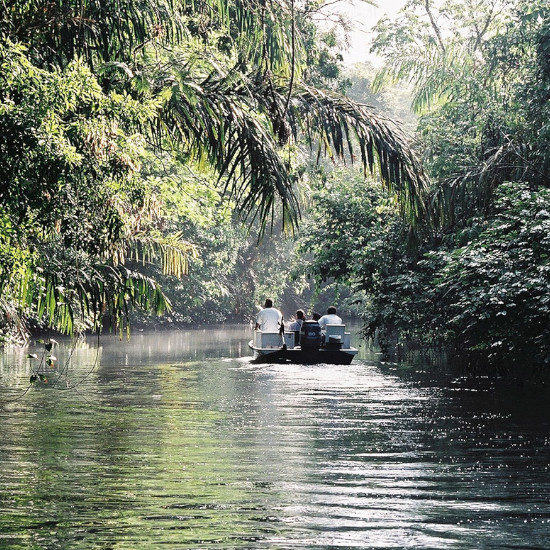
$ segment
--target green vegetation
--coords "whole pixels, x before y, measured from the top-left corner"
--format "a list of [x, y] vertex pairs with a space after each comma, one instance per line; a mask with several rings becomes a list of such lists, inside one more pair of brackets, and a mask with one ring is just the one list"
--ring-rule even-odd
[[[255, 305], [267, 292], [289, 309], [322, 305], [336, 299], [345, 310], [364, 316], [367, 336], [377, 341], [385, 352], [441, 352], [458, 364], [520, 370], [550, 362], [550, 222], [549, 169], [550, 29], [548, 4], [542, 0], [410, 1], [395, 18], [377, 23], [372, 49], [385, 62], [378, 74], [366, 63], [343, 73], [336, 32], [321, 32], [314, 22], [324, 1], [209, 0], [172, 2], [127, 0], [114, 2], [20, 2], [8, 5], [0, 17], [0, 305], [2, 332], [21, 337], [33, 326], [54, 328], [68, 333], [107, 325], [122, 328], [131, 320], [148, 325], [158, 313], [165, 324], [244, 320], [254, 313]], [[397, 118], [415, 137], [412, 153], [404, 133], [390, 119]]]
[[[232, 272], [225, 263], [236, 262], [235, 255], [246, 250], [238, 231], [217, 219], [222, 211], [220, 196], [233, 217], [247, 220], [261, 236], [281, 218], [284, 229], [296, 227], [299, 210], [298, 174], [295, 168], [298, 144], [317, 148], [318, 154], [336, 159], [346, 152], [359, 154], [364, 168], [379, 168], [387, 187], [401, 191], [403, 209], [415, 217], [422, 207], [422, 184], [414, 158], [397, 126], [336, 92], [328, 83], [335, 77], [330, 46], [319, 46], [311, 14], [323, 3], [311, 3], [300, 11], [293, 1], [221, 0], [165, 2], [161, 0], [87, 1], [35, 1], [6, 3], [0, 18], [0, 173], [1, 188], [0, 279], [2, 326], [22, 333], [33, 323], [67, 332], [105, 325], [123, 327], [133, 304], [160, 314], [170, 308], [169, 301], [150, 271], [155, 260], [162, 264], [162, 277], [186, 275], [190, 261], [198, 263], [193, 275], [200, 278], [198, 295], [189, 284], [178, 290], [182, 308], [187, 300], [180, 295], [190, 290], [193, 308], [232, 290], [215, 279]], [[214, 244], [217, 231], [222, 233], [221, 243]], [[190, 197], [187, 206], [177, 194]]]
[[422, 0], [411, 0], [394, 20], [379, 21], [373, 49], [385, 59], [385, 65], [374, 80], [374, 90], [381, 90], [386, 83], [412, 83], [412, 105], [418, 117], [417, 139], [431, 183], [427, 198], [431, 220], [415, 231], [398, 216], [390, 195], [376, 183], [365, 189], [357, 179], [331, 174], [329, 186], [319, 189], [315, 198], [313, 223], [301, 241], [301, 250], [313, 254], [310, 272], [322, 279], [332, 277], [351, 286], [362, 304], [367, 336], [377, 340], [384, 351], [443, 351], [454, 363], [521, 373], [532, 367], [547, 366], [550, 361], [550, 203], [549, 155], [550, 43], [549, 9], [545, 2], [441, 2], [436, 6]]

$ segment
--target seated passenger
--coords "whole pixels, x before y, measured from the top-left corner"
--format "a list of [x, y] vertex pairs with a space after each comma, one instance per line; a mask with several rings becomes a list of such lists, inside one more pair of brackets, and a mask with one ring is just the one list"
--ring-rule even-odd
[[264, 308], [259, 312], [257, 316], [255, 328], [259, 329], [263, 332], [279, 332], [283, 326], [283, 317], [280, 311], [273, 307], [273, 303], [271, 299], [265, 299]]
[[303, 310], [298, 310], [296, 313], [296, 320], [292, 323], [290, 325], [289, 329], [292, 331], [298, 331], [300, 330], [305, 319], [305, 314]]
[[295, 345], [298, 345], [300, 337], [300, 332], [303, 323], [305, 319], [305, 315], [304, 311], [300, 309], [296, 313], [296, 320], [290, 324], [289, 330], [295, 332]]
[[323, 315], [318, 321], [321, 327], [322, 331], [326, 331], [326, 324], [342, 324], [342, 320], [336, 313], [336, 309], [334, 306], [330, 306], [327, 310], [327, 314]]

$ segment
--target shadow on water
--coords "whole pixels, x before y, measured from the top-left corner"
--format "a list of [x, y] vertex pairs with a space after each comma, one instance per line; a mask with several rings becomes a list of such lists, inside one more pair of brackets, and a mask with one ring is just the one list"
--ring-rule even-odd
[[[366, 349], [351, 366], [252, 365], [247, 361], [249, 332], [241, 326], [186, 331], [134, 334], [130, 342], [102, 336], [99, 353], [93, 340], [74, 349], [68, 372], [54, 387], [35, 386], [24, 397], [0, 408], [2, 424], [0, 487], [0, 547], [7, 548], [335, 548], [474, 548], [547, 548], [550, 515], [548, 466], [550, 429], [548, 398], [539, 392], [465, 383], [462, 379], [428, 370], [382, 363]], [[6, 351], [0, 358], [0, 400], [12, 398], [26, 387], [31, 368], [26, 352]], [[63, 342], [56, 352], [61, 365], [69, 355], [71, 345]], [[68, 390], [76, 379], [82, 383]]]

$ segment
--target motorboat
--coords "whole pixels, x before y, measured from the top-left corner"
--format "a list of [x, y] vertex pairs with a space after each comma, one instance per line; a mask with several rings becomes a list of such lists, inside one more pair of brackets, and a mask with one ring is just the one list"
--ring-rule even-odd
[[284, 363], [315, 364], [319, 363], [332, 364], [350, 364], [353, 359], [358, 352], [356, 348], [351, 347], [351, 334], [345, 331], [345, 324], [327, 324], [323, 334], [317, 321], [304, 321], [300, 332], [285, 331], [284, 333], [276, 332], [264, 332], [260, 330], [255, 330], [253, 339], [248, 343], [254, 354], [253, 363]]

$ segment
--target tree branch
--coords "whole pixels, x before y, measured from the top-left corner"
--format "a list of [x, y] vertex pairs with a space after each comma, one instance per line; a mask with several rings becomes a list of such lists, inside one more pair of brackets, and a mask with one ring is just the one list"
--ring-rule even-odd
[[431, 25], [436, 35], [438, 42], [443, 53], [445, 53], [446, 49], [441, 36], [440, 30], [433, 16], [430, 5], [429, 0], [425, 0], [425, 10], [429, 17]]
[[291, 42], [292, 54], [291, 61], [291, 73], [290, 77], [288, 94], [286, 100], [284, 108], [283, 114], [287, 112], [290, 101], [292, 95], [294, 82], [295, 72], [295, 24], [294, 1], [295, 0], [291, 0], [291, 22], [292, 26], [291, 31]]

